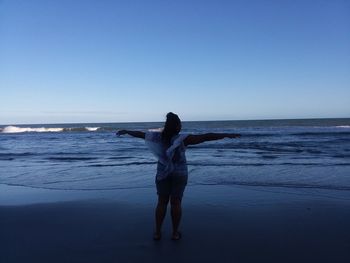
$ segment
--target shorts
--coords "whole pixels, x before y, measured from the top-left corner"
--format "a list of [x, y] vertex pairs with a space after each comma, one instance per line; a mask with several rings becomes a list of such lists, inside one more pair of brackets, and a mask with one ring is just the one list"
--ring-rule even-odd
[[187, 184], [188, 176], [180, 175], [168, 175], [165, 179], [159, 180], [156, 179], [156, 182], [157, 194], [163, 196], [169, 196], [182, 198], [185, 188]]

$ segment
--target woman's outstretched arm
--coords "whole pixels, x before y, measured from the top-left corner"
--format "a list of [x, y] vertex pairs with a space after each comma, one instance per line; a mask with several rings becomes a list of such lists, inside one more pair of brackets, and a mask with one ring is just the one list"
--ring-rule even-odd
[[240, 134], [228, 133], [204, 133], [206, 134], [190, 135], [184, 140], [184, 142], [185, 146], [189, 145], [193, 145], [202, 143], [207, 141], [218, 140], [225, 138], [237, 138], [241, 136]]
[[118, 136], [122, 135], [127, 134], [134, 137], [145, 139], [145, 133], [140, 131], [126, 130], [120, 130], [118, 131], [117, 131], [116, 135]]

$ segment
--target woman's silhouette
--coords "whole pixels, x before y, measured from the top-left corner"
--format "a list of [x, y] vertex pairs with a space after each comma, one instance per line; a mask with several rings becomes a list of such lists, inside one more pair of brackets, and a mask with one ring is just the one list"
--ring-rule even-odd
[[155, 214], [155, 230], [153, 238], [156, 240], [161, 240], [161, 229], [166, 213], [168, 204], [170, 199], [171, 208], [172, 228], [173, 226], [172, 240], [179, 240], [182, 236], [178, 229], [182, 214], [181, 203], [184, 191], [187, 183], [188, 173], [185, 154], [186, 146], [198, 144], [208, 141], [217, 140], [225, 138], [236, 138], [241, 136], [239, 134], [231, 133], [210, 133], [191, 135], [180, 134], [181, 128], [181, 121], [177, 114], [170, 112], [166, 115], [166, 121], [162, 131], [153, 131], [146, 132], [127, 130], [119, 130], [116, 135], [121, 135], [128, 134], [134, 137], [145, 139], [145, 140], [151, 151], [155, 154], [158, 159], [156, 179], [156, 183], [158, 198]]

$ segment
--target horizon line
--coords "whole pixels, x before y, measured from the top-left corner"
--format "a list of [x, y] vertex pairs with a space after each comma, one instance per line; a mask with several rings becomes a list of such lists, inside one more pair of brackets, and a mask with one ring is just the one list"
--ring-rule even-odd
[[[181, 122], [218, 122], [216, 121], [225, 122], [233, 121], [237, 122], [242, 121], [242, 122], [247, 121], [276, 121], [281, 120], [279, 121], [286, 120], [317, 120], [334, 119], [332, 120], [341, 119], [350, 119], [350, 117], [320, 117], [314, 118], [310, 117], [312, 118], [280, 118], [248, 119], [227, 119], [205, 120], [181, 120]], [[0, 124], [2, 126], [28, 125], [55, 125], [64, 124], [62, 125], [69, 124], [109, 124], [113, 123], [117, 124], [138, 123], [163, 123], [166, 121], [164, 120], [160, 121], [129, 121], [117, 122], [119, 121], [113, 122], [70, 122], [48, 123], [14, 123]]]

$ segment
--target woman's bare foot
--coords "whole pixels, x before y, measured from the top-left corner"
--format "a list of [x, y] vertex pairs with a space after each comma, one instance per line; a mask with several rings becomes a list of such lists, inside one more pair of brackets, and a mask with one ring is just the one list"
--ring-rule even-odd
[[172, 238], [171, 239], [175, 241], [180, 240], [182, 236], [181, 232], [179, 231], [177, 231], [172, 234]]
[[154, 232], [153, 239], [153, 240], [157, 241], [161, 240], [161, 233], [159, 232]]

